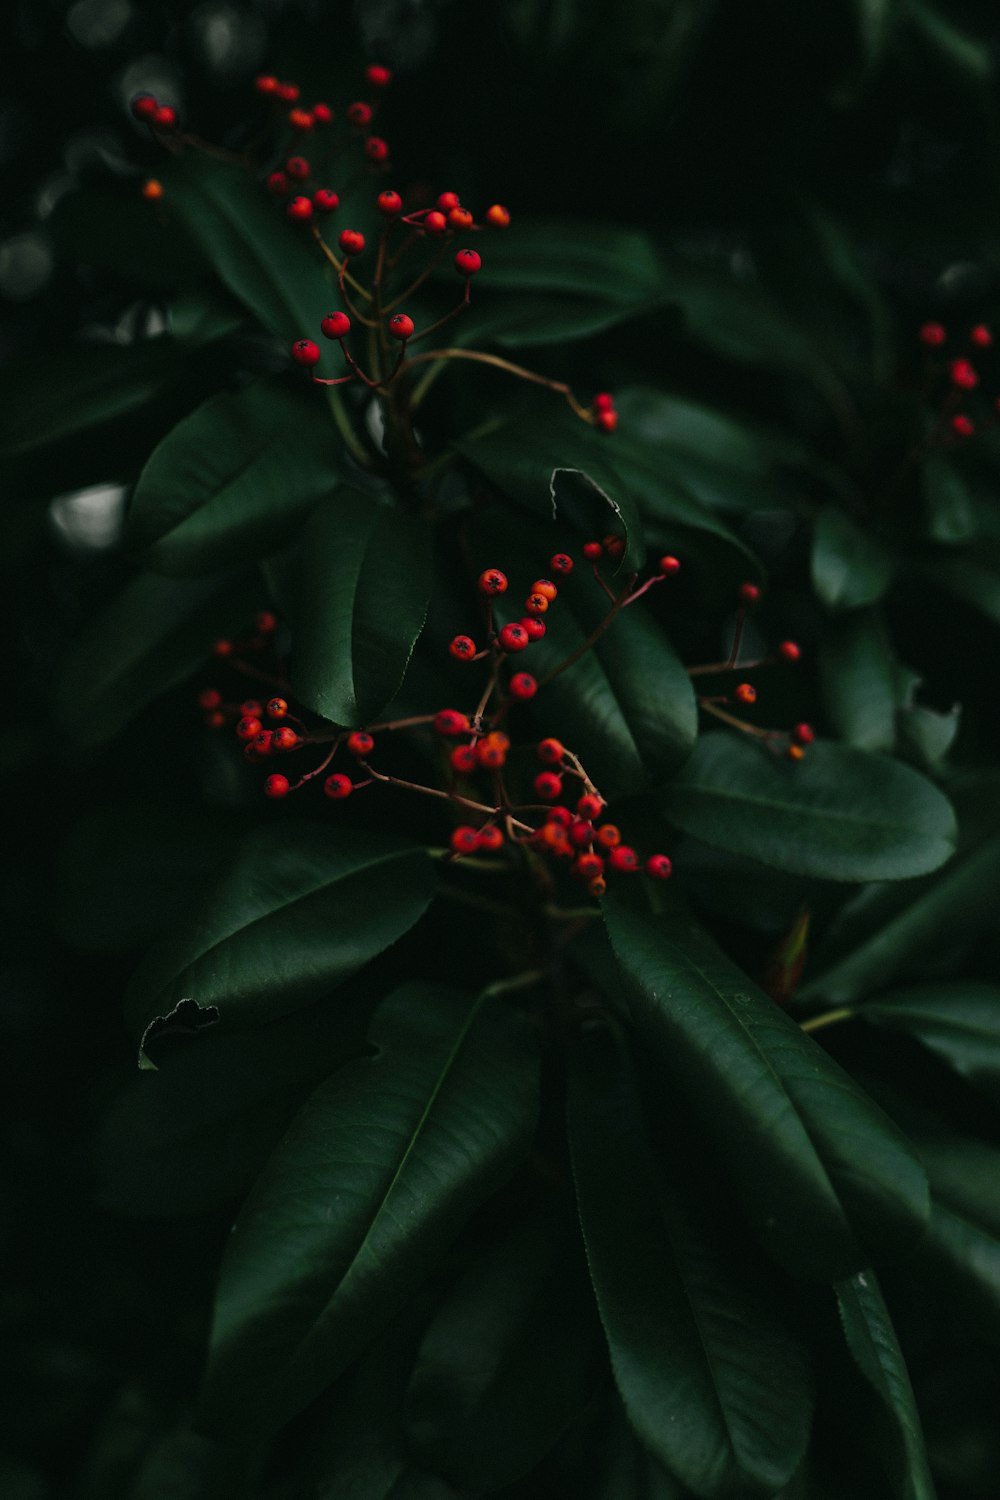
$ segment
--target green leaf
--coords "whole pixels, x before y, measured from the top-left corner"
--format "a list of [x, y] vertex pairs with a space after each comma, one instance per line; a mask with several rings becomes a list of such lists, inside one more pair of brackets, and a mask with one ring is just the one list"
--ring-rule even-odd
[[520, 221], [515, 219], [509, 229], [491, 239], [488, 254], [484, 252], [490, 287], [518, 292], [532, 290], [561, 294], [579, 293], [589, 299], [615, 304], [645, 304], [662, 297], [662, 264], [652, 241], [642, 232], [597, 222], [555, 218]]
[[563, 466], [553, 469], [549, 482], [553, 519], [557, 520], [583, 506], [592, 513], [599, 510], [601, 505], [607, 506], [621, 524], [627, 545], [619, 568], [623, 571], [638, 571], [646, 560], [641, 521], [627, 493], [613, 475], [610, 486], [606, 488], [590, 473], [574, 467]]
[[649, 1450], [700, 1497], [770, 1495], [793, 1475], [808, 1442], [812, 1408], [810, 1371], [772, 1276], [748, 1254], [732, 1224], [716, 1220], [668, 1161], [653, 1159], [623, 1047], [595, 1031], [577, 1045], [570, 1059], [569, 1131], [580, 1214], [592, 1276], [617, 1383], [630, 1420]]
[[428, 1327], [415, 1364], [407, 1398], [407, 1433], [417, 1459], [464, 1489], [491, 1492], [527, 1474], [552, 1447], [598, 1386], [597, 1331], [576, 1225], [560, 1203], [535, 1212], [489, 1249], [464, 1273]]
[[871, 1260], [907, 1252], [927, 1215], [927, 1184], [915, 1153], [893, 1124], [836, 1064], [715, 947], [710, 938], [674, 907], [665, 915], [642, 915], [631, 908], [626, 897], [612, 889], [603, 901], [603, 911], [636, 1026], [666, 1080], [671, 1080], [715, 1149], [755, 1231], [768, 1254], [797, 1273], [825, 1280], [852, 1273]]
[[791, 762], [750, 741], [748, 736], [721, 732], [703, 735], [678, 775], [661, 793], [661, 808], [672, 823], [710, 845], [746, 855], [777, 868], [829, 880], [864, 881], [911, 878], [935, 869], [952, 855], [957, 837], [953, 809], [941, 792], [916, 771], [892, 761], [832, 743], [815, 742], [801, 762]]
[[425, 522], [374, 495], [343, 487], [317, 509], [303, 533], [297, 563], [297, 580], [290, 597], [293, 632], [291, 675], [296, 695], [316, 712], [339, 725], [354, 726], [370, 722], [398, 691], [425, 618], [431, 585], [430, 532]]
[[146, 566], [166, 574], [199, 574], [228, 564], [257, 558], [278, 546], [291, 525], [322, 495], [332, 492], [340, 476], [340, 449], [325, 402], [315, 400], [315, 391], [299, 391], [275, 379], [266, 379], [210, 399], [178, 425], [155, 450], [139, 478], [128, 517], [127, 536], [134, 546], [148, 548]]
[[862, 750], [891, 752], [896, 742], [897, 713], [915, 680], [898, 662], [881, 613], [874, 608], [848, 612], [828, 622], [822, 636], [819, 661], [824, 703], [831, 725], [851, 744]]
[[533, 1140], [539, 1060], [519, 1017], [486, 992], [475, 1001], [429, 985], [411, 985], [399, 991], [378, 1008], [372, 1030], [376, 1056], [347, 1065], [314, 1093], [275, 1152], [233, 1229], [222, 1266], [202, 1408], [206, 1429], [257, 1436], [275, 1431], [323, 1391], [364, 1349], [421, 1283], [471, 1214], [513, 1171]]
[[922, 472], [926, 533], [931, 540], [944, 545], [958, 545], [968, 542], [976, 535], [978, 528], [975, 500], [966, 483], [963, 475], [949, 455], [939, 450], [931, 450], [923, 461]]
[[920, 1420], [904, 1359], [874, 1272], [867, 1269], [838, 1284], [836, 1291], [844, 1333], [855, 1362], [879, 1398], [884, 1414], [882, 1456], [896, 1500], [937, 1500], [927, 1460]]
[[209, 656], [214, 640], [236, 633], [248, 621], [248, 598], [253, 599], [252, 585], [246, 577], [225, 576], [179, 581], [140, 573], [85, 630], [65, 656], [55, 679], [54, 713], [76, 745], [92, 747], [111, 737], [163, 692], [188, 678]]
[[861, 530], [839, 507], [831, 505], [820, 511], [816, 521], [812, 559], [812, 580], [819, 598], [831, 610], [851, 609], [875, 603], [883, 596], [891, 580], [893, 569], [892, 560], [875, 538]]
[[911, 1271], [925, 1297], [932, 1298], [949, 1320], [949, 1335], [961, 1330], [978, 1342], [987, 1340], [995, 1346], [1000, 1343], [1000, 1238], [983, 1227], [975, 1213], [957, 1211], [939, 1200], [935, 1192], [928, 1227]]
[[881, 61], [896, 20], [897, 0], [853, 0], [863, 56], [867, 65], [873, 68]]
[[993, 550], [981, 547], [974, 552], [955, 554], [943, 558], [935, 557], [924, 570], [934, 584], [951, 593], [984, 615], [995, 624], [1000, 624], [1000, 559]]
[[104, 343], [82, 344], [62, 350], [45, 360], [44, 364], [19, 365], [6, 370], [0, 378], [0, 452], [10, 455], [26, 453], [105, 425], [133, 413], [177, 382], [183, 373], [183, 352], [171, 338], [164, 337], [124, 346]]
[[157, 1017], [165, 1016], [183, 999], [193, 999], [202, 1007], [216, 1006], [223, 1025], [255, 1025], [291, 1011], [342, 982], [406, 933], [427, 909], [433, 890], [426, 852], [392, 835], [284, 821], [261, 828], [242, 843], [228, 869], [199, 903], [198, 910], [151, 951], [134, 975], [125, 999], [127, 1018], [135, 1036], [142, 1036]]
[[909, 1033], [917, 1038], [958, 1073], [995, 1098], [1000, 1099], [1000, 986], [969, 979], [922, 985], [888, 993], [866, 1003], [857, 1013], [863, 1019], [877, 1026]]
[[937, 69], [942, 62], [953, 70], [962, 86], [982, 86], [990, 81], [994, 72], [994, 61], [988, 43], [974, 38], [945, 19], [931, 0], [907, 0], [907, 16], [934, 54], [931, 65]]
[[477, 288], [474, 300], [455, 328], [451, 341], [460, 346], [492, 344], [511, 349], [525, 349], [572, 342], [594, 336], [641, 314], [649, 304], [638, 300], [632, 302], [600, 300], [584, 295], [533, 294], [529, 292], [495, 296], [489, 287]]

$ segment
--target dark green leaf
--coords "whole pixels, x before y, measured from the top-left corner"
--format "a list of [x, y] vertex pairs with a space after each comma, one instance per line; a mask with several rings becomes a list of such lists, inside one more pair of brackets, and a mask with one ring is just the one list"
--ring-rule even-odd
[[884, 1414], [882, 1456], [896, 1500], [937, 1500], [928, 1464], [921, 1425], [906, 1365], [874, 1272], [868, 1269], [838, 1284], [836, 1291], [846, 1340], [856, 1363], [880, 1399]]
[[933, 582], [983, 614], [995, 624], [1000, 624], [1000, 558], [994, 550], [981, 547], [974, 551], [934, 558], [926, 570]]
[[900, 753], [924, 771], [937, 771], [957, 736], [961, 719], [961, 705], [956, 703], [947, 711], [940, 711], [912, 702], [901, 707], [897, 716], [897, 736]]
[[579, 293], [593, 301], [642, 305], [663, 295], [661, 260], [650, 239], [641, 232], [597, 222], [565, 219], [514, 221], [506, 232], [491, 239], [489, 250], [483, 252], [491, 287], [518, 292], [536, 290], [560, 294]]
[[259, 1024], [295, 1009], [349, 977], [409, 930], [430, 904], [432, 885], [426, 853], [399, 838], [327, 826], [283, 821], [260, 829], [243, 842], [227, 872], [215, 883], [194, 914], [150, 952], [133, 977], [126, 998], [126, 1014], [135, 1035], [141, 1036], [156, 1017], [166, 1015], [184, 997], [204, 1007], [217, 1006], [223, 1025]]
[[935, 542], [948, 545], [967, 543], [978, 531], [975, 502], [962, 473], [948, 454], [933, 449], [925, 458], [922, 467], [922, 476], [927, 535]]
[[816, 522], [812, 558], [812, 580], [819, 598], [832, 610], [852, 609], [877, 602], [886, 591], [892, 576], [892, 561], [879, 542], [864, 532], [838, 507], [830, 505], [821, 510]]
[[957, 1072], [1000, 1100], [1000, 986], [972, 980], [956, 981], [916, 986], [882, 995], [859, 1008], [858, 1015], [875, 1025], [909, 1033], [942, 1058]]
[[896, 715], [915, 679], [898, 662], [882, 617], [876, 609], [863, 609], [849, 612], [828, 622], [821, 641], [820, 668], [825, 707], [832, 725], [849, 743], [863, 750], [891, 752], [896, 742]]
[[872, 1101], [682, 913], [640, 915], [612, 888], [602, 906], [636, 1024], [664, 1074], [684, 1096], [705, 1134], [712, 1140], [747, 1215], [768, 1254], [799, 1273], [825, 1279], [852, 1273], [875, 1257], [897, 1255], [911, 1248], [927, 1214], [927, 1187], [919, 1162], [906, 1141]]
[[669, 1162], [655, 1160], [646, 1135], [623, 1047], [596, 1031], [577, 1046], [570, 1063], [569, 1130], [580, 1213], [594, 1285], [619, 1390], [633, 1426], [654, 1455], [699, 1496], [770, 1495], [793, 1475], [808, 1441], [812, 1407], [810, 1371], [772, 1277], [741, 1247], [733, 1225], [716, 1222]]
[[977, 1341], [987, 1340], [995, 1346], [1000, 1342], [1000, 1237], [984, 1228], [975, 1212], [959, 1212], [939, 1200], [935, 1192], [928, 1227], [911, 1271], [924, 1293], [952, 1319], [957, 1319], [961, 1330]]
[[956, 836], [954, 813], [945, 796], [919, 773], [896, 762], [831, 743], [814, 743], [802, 762], [790, 762], [740, 734], [712, 733], [703, 736], [679, 773], [661, 794], [662, 810], [673, 823], [711, 845], [744, 854], [780, 869], [829, 880], [862, 881], [909, 878], [933, 870], [953, 854]]
[[372, 1029], [377, 1056], [348, 1065], [315, 1092], [278, 1148], [235, 1225], [223, 1263], [202, 1406], [209, 1428], [251, 1434], [275, 1430], [317, 1396], [371, 1341], [422, 1281], [475, 1208], [510, 1174], [532, 1142], [537, 1105], [538, 1061], [519, 1018], [486, 991], [476, 1002], [427, 984], [401, 989], [380, 1007]]
[[279, 545], [291, 524], [320, 496], [332, 492], [340, 476], [340, 449], [325, 401], [313, 389], [300, 391], [277, 380], [259, 380], [235, 393], [224, 393], [209, 400], [175, 428], [155, 450], [139, 478], [128, 518], [127, 536], [135, 546], [148, 548], [147, 566], [167, 574], [196, 574], [257, 557]]
[[296, 584], [291, 599], [293, 631], [292, 680], [297, 696], [318, 713], [337, 724], [354, 726], [371, 721], [397, 692], [425, 618], [431, 583], [430, 535], [426, 523], [375, 496], [344, 487], [316, 510], [302, 537]]

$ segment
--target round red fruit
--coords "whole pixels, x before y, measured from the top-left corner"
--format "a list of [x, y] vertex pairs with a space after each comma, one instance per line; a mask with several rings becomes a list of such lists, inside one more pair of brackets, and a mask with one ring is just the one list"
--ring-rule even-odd
[[949, 369], [950, 377], [953, 384], [961, 389], [972, 390], [979, 384], [979, 377], [971, 362], [966, 359], [956, 359], [951, 362]]
[[589, 881], [599, 878], [603, 875], [605, 861], [603, 857], [595, 853], [586, 853], [579, 856], [572, 865], [572, 873], [582, 879]]
[[288, 779], [283, 775], [275, 773], [268, 776], [264, 784], [264, 794], [271, 799], [279, 799], [285, 797], [291, 788]]
[[591, 821], [577, 818], [570, 823], [568, 830], [568, 834], [571, 841], [576, 847], [586, 847], [593, 842], [596, 831]]
[[401, 342], [405, 342], [413, 335], [415, 326], [412, 318], [405, 314], [397, 313], [390, 318], [388, 324], [388, 332], [391, 337]]
[[310, 198], [303, 196], [296, 196], [287, 204], [286, 211], [288, 218], [295, 222], [307, 222], [311, 220], [313, 215], [313, 205]]
[[920, 341], [927, 347], [937, 347], [944, 343], [946, 338], [946, 329], [938, 322], [928, 322], [921, 326], [919, 334]]
[[506, 749], [496, 743], [491, 743], [489, 739], [485, 739], [478, 742], [475, 753], [479, 765], [487, 769], [498, 770], [502, 768], [506, 762], [507, 753]]
[[745, 605], [752, 605], [758, 602], [760, 595], [760, 589], [757, 585], [747, 582], [743, 582], [739, 587], [738, 593], [740, 601]]
[[567, 829], [573, 821], [573, 815], [567, 807], [557, 805], [550, 808], [546, 811], [546, 823], [557, 823], [562, 829]]
[[365, 143], [365, 154], [369, 161], [376, 163], [383, 163], [388, 159], [390, 152], [388, 144], [384, 139], [372, 136]]
[[471, 854], [476, 851], [479, 846], [479, 831], [468, 825], [459, 825], [451, 834], [449, 842], [452, 850], [459, 855]]
[[379, 194], [377, 201], [377, 206], [380, 213], [387, 218], [397, 217], [401, 212], [403, 205], [399, 193], [388, 189]]
[[553, 765], [561, 763], [565, 753], [562, 743], [556, 739], [550, 737], [539, 742], [536, 748], [537, 757], [545, 764]]
[[465, 635], [459, 635], [452, 640], [449, 646], [449, 652], [456, 660], [471, 660], [477, 653], [475, 642], [469, 637]]
[[262, 705], [256, 700], [246, 700], [241, 706], [241, 714], [246, 717], [260, 718], [262, 711]]
[[556, 553], [550, 560], [550, 568], [555, 572], [563, 575], [567, 575], [572, 572], [574, 564], [572, 557], [564, 553]]
[[595, 411], [608, 411], [614, 409], [614, 403], [612, 395], [607, 392], [600, 392], [595, 395], [592, 402], [593, 407]]
[[344, 312], [336, 311], [327, 314], [322, 320], [320, 325], [321, 331], [325, 337], [334, 340], [340, 340], [347, 336], [351, 329], [351, 320]]
[[172, 107], [164, 105], [158, 107], [155, 112], [150, 118], [156, 128], [163, 131], [173, 131], [177, 126], [178, 121], [176, 112]]
[[296, 180], [304, 180], [309, 176], [310, 168], [308, 161], [303, 156], [292, 156], [286, 161], [285, 170], [288, 176]]
[[489, 852], [496, 852], [503, 846], [504, 838], [501, 829], [495, 825], [489, 825], [478, 830], [477, 839], [477, 848]]
[[345, 111], [346, 119], [353, 125], [357, 127], [367, 126], [371, 121], [373, 112], [371, 106], [365, 102], [355, 102], [348, 105]]
[[556, 585], [547, 579], [538, 579], [532, 584], [530, 592], [533, 595], [540, 595], [546, 598], [550, 602], [557, 597], [558, 591]]
[[748, 705], [753, 704], [756, 700], [757, 694], [755, 689], [750, 683], [740, 683], [735, 690], [735, 697], [741, 703]]
[[210, 688], [202, 691], [198, 696], [198, 704], [201, 709], [208, 712], [219, 707], [222, 700], [221, 693], [216, 689]]
[[596, 412], [595, 423], [599, 430], [609, 433], [615, 432], [618, 422], [618, 416], [616, 412], [612, 410], [605, 410]]
[[596, 840], [603, 848], [612, 849], [618, 846], [621, 840], [621, 833], [617, 826], [609, 823], [602, 825], [597, 831]]
[[528, 673], [524, 672], [513, 675], [510, 682], [510, 691], [513, 697], [523, 702], [535, 696], [538, 686], [536, 678]]
[[273, 195], [279, 197], [285, 196], [290, 191], [290, 184], [287, 175], [281, 171], [274, 171], [266, 178], [266, 186]]
[[787, 640], [780, 643], [778, 649], [778, 653], [781, 658], [786, 661], [792, 663], [798, 662], [801, 657], [801, 648], [795, 641]]
[[280, 697], [274, 697], [267, 702], [266, 710], [269, 717], [273, 719], [280, 719], [286, 716], [288, 711], [288, 706], [286, 701]]
[[584, 544], [583, 549], [584, 556], [589, 560], [595, 561], [601, 557], [603, 552], [603, 547], [600, 541], [591, 541]]
[[991, 331], [988, 326], [981, 324], [974, 326], [970, 333], [970, 341], [979, 347], [990, 347], [993, 342], [993, 336]]
[[379, 89], [387, 87], [392, 79], [392, 73], [388, 68], [382, 65], [372, 64], [365, 69], [365, 79], [371, 87]]
[[957, 414], [951, 420], [951, 427], [956, 436], [963, 438], [968, 438], [974, 435], [975, 429], [975, 425], [971, 418], [964, 414]]
[[511, 219], [509, 211], [503, 205], [495, 204], [487, 209], [485, 217], [487, 222], [494, 227], [505, 228], [509, 226]]
[[639, 867], [639, 860], [635, 850], [627, 845], [619, 844], [610, 850], [608, 858], [609, 865], [612, 870], [622, 873], [637, 871]]
[[656, 879], [668, 879], [672, 872], [672, 864], [669, 858], [662, 854], [655, 854], [646, 859], [645, 868], [647, 875]]
[[272, 751], [273, 731], [262, 729], [260, 733], [256, 736], [253, 742], [253, 748], [258, 756], [267, 756]]
[[489, 568], [482, 572], [477, 581], [477, 589], [485, 595], [494, 596], [504, 593], [508, 587], [508, 579], [502, 571], [496, 568]]
[[275, 750], [281, 752], [288, 752], [293, 750], [299, 745], [299, 737], [291, 727], [284, 726], [274, 731], [272, 745]]
[[446, 214], [452, 210], [460, 206], [460, 200], [459, 195], [451, 191], [446, 191], [439, 194], [436, 203], [436, 208]]
[[255, 81], [255, 87], [258, 92], [264, 95], [272, 95], [277, 92], [279, 85], [278, 79], [273, 75], [259, 75]]
[[449, 759], [454, 770], [462, 775], [477, 769], [478, 759], [475, 748], [470, 745], [457, 746], [450, 752]]
[[482, 264], [480, 255], [472, 250], [464, 249], [458, 251], [455, 256], [454, 263], [456, 271], [461, 275], [468, 278], [479, 272]]
[[453, 229], [470, 229], [474, 224], [474, 217], [470, 211], [460, 206], [456, 206], [447, 213], [448, 226]]
[[426, 234], [436, 237], [443, 235], [447, 229], [447, 221], [444, 214], [435, 209], [426, 214], [422, 222], [422, 226]]
[[339, 195], [331, 189], [323, 188], [316, 191], [313, 195], [312, 201], [314, 209], [318, 212], [326, 214], [337, 210], [340, 203]]
[[498, 636], [498, 642], [502, 649], [510, 653], [519, 652], [525, 649], [529, 643], [529, 636], [524, 626], [512, 623], [503, 627]]
[[260, 611], [256, 617], [255, 624], [258, 631], [263, 634], [269, 634], [273, 632], [277, 629], [278, 621], [276, 615], [270, 611]]
[[563, 782], [561, 777], [552, 771], [543, 771], [534, 778], [534, 790], [539, 797], [547, 801], [553, 801], [561, 795]]
[[334, 117], [332, 109], [324, 102], [315, 103], [312, 109], [312, 114], [314, 122], [321, 125], [327, 125], [331, 123]]
[[300, 95], [300, 91], [298, 86], [291, 82], [280, 82], [275, 91], [277, 96], [282, 102], [289, 103], [293, 103], [297, 101]]
[[332, 800], [342, 800], [350, 796], [353, 791], [353, 783], [347, 775], [340, 773], [334, 773], [324, 780], [324, 794]]
[[236, 734], [239, 739], [249, 741], [255, 738], [262, 730], [261, 720], [254, 716], [247, 715], [240, 719], [236, 727]]
[[313, 341], [306, 339], [300, 339], [292, 347], [292, 356], [296, 363], [305, 367], [315, 366], [319, 361], [321, 356], [319, 347]]
[[605, 805], [601, 798], [593, 794], [587, 793], [580, 797], [577, 804], [577, 813], [581, 819], [592, 820], [599, 816]]
[[230, 656], [233, 651], [233, 646], [232, 642], [226, 639], [219, 639], [214, 643], [213, 650], [213, 655], [222, 658]]
[[680, 569], [681, 565], [678, 559], [672, 555], [665, 555], [659, 559], [659, 569], [660, 573], [666, 576], [671, 576], [677, 573]]
[[297, 108], [290, 111], [288, 115], [288, 121], [292, 128], [303, 133], [307, 132], [313, 128], [313, 118], [310, 112]]
[[338, 237], [338, 244], [343, 253], [348, 256], [354, 256], [363, 252], [365, 247], [365, 239], [362, 233], [356, 230], [344, 229]]
[[546, 627], [543, 621], [539, 617], [529, 615], [523, 618], [519, 622], [526, 631], [530, 640], [534, 641], [542, 638], [546, 632]]
[[795, 741], [802, 745], [812, 744], [815, 738], [815, 733], [811, 725], [804, 722], [795, 725], [792, 731], [792, 735]]
[[434, 720], [434, 728], [440, 734], [447, 737], [451, 737], [466, 732], [469, 727], [469, 721], [467, 715], [452, 709], [443, 709], [436, 714]]
[[347, 742], [348, 751], [352, 754], [359, 757], [367, 756], [373, 750], [375, 742], [371, 734], [364, 731], [355, 731], [349, 735]]
[[155, 115], [159, 107], [158, 102], [154, 95], [148, 92], [143, 92], [134, 96], [130, 103], [130, 109], [134, 118], [140, 121], [150, 121]]
[[524, 607], [527, 613], [535, 616], [543, 614], [547, 611], [549, 604], [549, 600], [544, 594], [538, 593], [533, 593], [525, 600]]

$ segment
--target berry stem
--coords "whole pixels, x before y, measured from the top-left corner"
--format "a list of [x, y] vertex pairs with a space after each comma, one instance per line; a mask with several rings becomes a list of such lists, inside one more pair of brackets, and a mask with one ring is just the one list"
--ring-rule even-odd
[[853, 1017], [855, 1013], [853, 1009], [844, 1007], [831, 1010], [810, 1018], [800, 1023], [801, 1029], [806, 1032], [811, 1032]]
[[312, 235], [327, 259], [337, 272], [339, 282], [342, 287], [345, 280], [367, 301], [372, 301], [371, 295], [350, 273], [347, 269], [347, 258], [341, 263], [325, 241], [318, 227], [314, 223], [311, 227]]
[[405, 290], [391, 300], [386, 306], [384, 310], [387, 314], [392, 312], [395, 308], [408, 299], [423, 285], [440, 263], [446, 251], [450, 246], [450, 237], [439, 247], [424, 269], [411, 283]]
[[746, 617], [746, 607], [741, 604], [738, 609], [735, 622], [733, 639], [729, 654], [723, 670], [730, 670], [736, 665]]
[[[464, 360], [485, 364], [502, 370], [528, 382], [537, 384], [564, 396], [576, 415], [588, 423], [592, 423], [592, 416], [588, 408], [583, 407], [576, 399], [569, 385], [563, 382], [558, 382], [517, 365], [498, 356], [478, 351], [449, 347], [425, 352], [407, 361], [409, 367], [433, 361]], [[417, 404], [418, 393], [415, 392], [413, 405]], [[423, 386], [417, 390], [422, 394]]]
[[[405, 789], [425, 794], [495, 817], [501, 813], [502, 809], [472, 800], [453, 792], [429, 787], [375, 771], [368, 763], [363, 761], [359, 763], [373, 779]], [[535, 832], [528, 824], [517, 824], [528, 832]]]
[[338, 391], [329, 389], [329, 406], [339, 433], [349, 451], [362, 468], [371, 468], [369, 454], [358, 440], [352, 428]]
[[411, 346], [435, 332], [470, 305], [470, 299], [471, 279], [467, 279], [465, 285], [465, 291], [462, 299], [458, 304], [442, 317], [409, 340]]
[[637, 575], [633, 574], [629, 578], [621, 595], [617, 597], [608, 613], [578, 648], [547, 674], [537, 680], [539, 690], [564, 672], [590, 649], [609, 626], [628, 600]]
[[[729, 661], [695, 665], [687, 667], [686, 670], [689, 676], [710, 675], [734, 669], [735, 664]], [[779, 659], [773, 655], [740, 663], [739, 670], [744, 671], [777, 663]]]
[[775, 731], [751, 725], [722, 709], [707, 698], [699, 697], [698, 702], [700, 707], [717, 718], [731, 726], [745, 733], [763, 740], [772, 740], [775, 736]]

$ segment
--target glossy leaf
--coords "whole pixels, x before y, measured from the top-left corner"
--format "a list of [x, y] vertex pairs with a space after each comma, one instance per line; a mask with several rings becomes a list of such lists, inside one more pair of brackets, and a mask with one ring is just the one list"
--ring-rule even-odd
[[276, 380], [259, 380], [239, 391], [213, 397], [177, 426], [155, 450], [139, 478], [128, 517], [127, 536], [134, 546], [147, 548], [146, 566], [166, 574], [197, 574], [258, 557], [278, 546], [291, 525], [321, 496], [331, 493], [340, 478], [340, 447], [325, 404], [311, 390], [300, 391]]
[[959, 545], [973, 539], [977, 530], [976, 505], [962, 472], [957, 466], [952, 457], [939, 450], [932, 450], [923, 461], [921, 478], [923, 486], [927, 536], [935, 542], [947, 545]]
[[214, 884], [193, 914], [150, 952], [133, 977], [126, 998], [126, 1013], [134, 1034], [141, 1037], [156, 1017], [165, 1016], [184, 997], [217, 1008], [222, 1025], [255, 1025], [293, 1010], [348, 978], [411, 928], [427, 908], [433, 892], [426, 853], [398, 837], [285, 820], [262, 828], [243, 842], [226, 872]]
[[892, 561], [876, 538], [863, 532], [839, 507], [829, 506], [820, 512], [816, 522], [812, 558], [812, 580], [818, 596], [831, 610], [852, 609], [877, 602], [886, 591], [892, 576]]
[[940, 1201], [935, 1192], [927, 1232], [922, 1240], [912, 1272], [918, 1284], [949, 1316], [957, 1321], [961, 1330], [977, 1341], [987, 1341], [995, 1347], [1000, 1343], [1000, 1237], [983, 1226], [976, 1212], [961, 1212]]
[[820, 651], [820, 669], [825, 707], [832, 726], [849, 743], [863, 750], [890, 752], [896, 743], [896, 716], [913, 679], [898, 662], [882, 617], [875, 608], [848, 612], [829, 622], [823, 634]]
[[425, 618], [431, 583], [430, 536], [425, 522], [376, 496], [344, 487], [316, 510], [302, 535], [290, 603], [293, 625], [292, 682], [297, 696], [323, 717], [347, 727], [371, 721], [397, 692]]
[[643, 914], [612, 888], [603, 901], [604, 916], [636, 1025], [645, 1042], [710, 1139], [758, 1237], [769, 1254], [797, 1273], [825, 1280], [849, 1274], [875, 1258], [896, 1256], [909, 1250], [927, 1215], [927, 1182], [913, 1150], [890, 1121], [851, 1079], [675, 906], [665, 915]]
[[631, 1422], [648, 1448], [699, 1497], [772, 1495], [794, 1472], [804, 1452], [811, 1421], [811, 1373], [772, 1278], [733, 1238], [733, 1226], [714, 1221], [701, 1195], [693, 1195], [671, 1163], [654, 1159], [622, 1045], [597, 1031], [578, 1044], [572, 1058], [568, 1101], [570, 1138], [580, 1214], [592, 1276], [618, 1387]]
[[857, 1365], [878, 1396], [884, 1412], [882, 1456], [896, 1500], [936, 1500], [936, 1493], [928, 1464], [921, 1425], [905, 1361], [873, 1270], [867, 1269], [838, 1284], [836, 1291], [845, 1338]]
[[943, 794], [919, 773], [896, 762], [832, 743], [815, 742], [801, 762], [791, 762], [742, 735], [727, 732], [704, 734], [682, 769], [662, 793], [661, 805], [666, 816], [681, 829], [710, 844], [795, 873], [842, 881], [903, 879], [928, 873], [949, 858], [956, 844], [954, 811]]
[[1000, 1100], [1000, 986], [972, 980], [920, 985], [888, 993], [868, 1002], [857, 1012], [863, 1019], [874, 1025], [912, 1034], [962, 1076]]
[[433, 1268], [464, 1222], [513, 1170], [531, 1144], [537, 1106], [538, 1060], [517, 1015], [486, 992], [476, 1001], [430, 985], [413, 985], [400, 990], [379, 1008], [371, 1032], [377, 1055], [348, 1065], [314, 1092], [269, 1163], [233, 1229], [221, 1273], [203, 1401], [207, 1429], [248, 1434], [276, 1430], [318, 1395], [368, 1344]]
[[[582, 294], [592, 301], [644, 304], [662, 295], [662, 266], [653, 242], [642, 232], [600, 222], [559, 219], [515, 221], [505, 233], [491, 238], [488, 253], [489, 286], [517, 292], [535, 290], [565, 294]], [[559, 245], [558, 255], [553, 253], [553, 245]]]
[[995, 624], [1000, 624], [1000, 557], [994, 549], [979, 547], [975, 551], [951, 554], [935, 559], [926, 570], [935, 584], [980, 612]]

